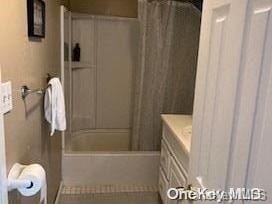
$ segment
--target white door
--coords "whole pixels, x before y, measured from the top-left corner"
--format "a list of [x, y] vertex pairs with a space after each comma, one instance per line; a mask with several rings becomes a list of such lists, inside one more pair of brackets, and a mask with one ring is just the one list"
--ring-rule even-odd
[[[8, 199], [6, 181], [7, 177], [6, 172], [6, 158], [5, 145], [4, 130], [4, 126], [3, 115], [1, 107], [2, 107], [1, 102], [0, 103], [0, 203], [2, 204], [6, 204], [8, 203]], [[0, 97], [1, 95], [1, 65], [0, 67]], [[2, 98], [1, 96], [0, 99]]]
[[[204, 0], [197, 78], [193, 125], [192, 149], [190, 161], [189, 182], [197, 187], [201, 186], [212, 189], [222, 189], [226, 190], [232, 187], [260, 187], [272, 193], [271, 177], [272, 167], [269, 158], [272, 152], [272, 101], [272, 69], [271, 65], [272, 53], [272, 17], [271, 12], [272, 0]], [[269, 196], [267, 203], [271, 203]]]

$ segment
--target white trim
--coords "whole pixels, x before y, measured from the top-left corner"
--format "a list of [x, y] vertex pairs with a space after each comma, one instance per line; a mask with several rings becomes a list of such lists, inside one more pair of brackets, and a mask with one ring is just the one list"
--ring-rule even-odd
[[131, 156], [135, 157], [144, 156], [160, 156], [160, 151], [74, 151], [68, 152], [66, 151], [63, 156], [83, 157], [98, 156], [110, 156], [114, 157], [119, 156]]
[[[0, 108], [0, 203], [3, 204], [8, 204], [7, 184], [6, 165], [6, 157], [5, 144], [4, 125], [3, 113], [2, 112]], [[0, 67], [0, 86], [1, 84], [1, 65]], [[0, 96], [1, 94], [1, 85], [0, 87]]]
[[[68, 26], [68, 30], [69, 34], [68, 38], [69, 50], [68, 54], [69, 54], [68, 60], [69, 62], [69, 81], [71, 82], [72, 78], [72, 18], [71, 11], [69, 11]], [[68, 100], [69, 104], [69, 121], [69, 130], [72, 130], [72, 113], [71, 108], [72, 110], [72, 97], [71, 99], [72, 93], [72, 84], [73, 83], [69, 83], [69, 96]], [[64, 150], [62, 151], [66, 151], [67, 147], [65, 146], [64, 145]], [[64, 141], [65, 139], [65, 137], [66, 133], [64, 136]], [[66, 141], [65, 144], [66, 146]], [[64, 26], [65, 28], [65, 25]]]
[[[60, 41], [61, 55], [60, 59], [61, 69], [61, 80], [63, 88], [63, 91], [65, 91], [64, 89], [65, 85], [64, 68], [65, 64], [64, 59], [64, 28], [64, 13], [66, 10], [67, 9], [63, 6], [61, 6], [60, 9], [60, 39], [61, 37]], [[62, 150], [63, 150], [65, 145], [64, 136], [64, 132], [63, 130], [61, 134], [62, 140]]]
[[60, 182], [62, 183], [60, 183], [57, 195], [55, 202], [55, 204], [59, 204], [62, 190], [63, 186], [63, 181]]

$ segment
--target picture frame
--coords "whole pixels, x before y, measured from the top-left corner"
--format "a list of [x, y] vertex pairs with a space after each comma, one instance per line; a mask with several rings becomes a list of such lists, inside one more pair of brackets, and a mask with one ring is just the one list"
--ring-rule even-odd
[[45, 2], [42, 0], [27, 0], [28, 26], [28, 36], [30, 37], [41, 38], [45, 38]]

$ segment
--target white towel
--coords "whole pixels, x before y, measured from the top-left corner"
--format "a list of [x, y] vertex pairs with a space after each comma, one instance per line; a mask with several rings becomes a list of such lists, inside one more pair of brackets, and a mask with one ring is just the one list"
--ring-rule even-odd
[[48, 85], [49, 85], [47, 89], [46, 90], [44, 102], [45, 117], [47, 121], [51, 124], [51, 131], [50, 135], [52, 136], [56, 130], [62, 131], [66, 130], [66, 123], [65, 108], [65, 104], [63, 90], [60, 80], [57, 78], [53, 78], [49, 81]]

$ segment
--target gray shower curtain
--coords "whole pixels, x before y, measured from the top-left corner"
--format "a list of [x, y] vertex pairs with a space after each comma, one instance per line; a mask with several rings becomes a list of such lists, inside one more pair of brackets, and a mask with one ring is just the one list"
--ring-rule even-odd
[[139, 56], [139, 67], [135, 72], [135, 88], [132, 135], [132, 150], [151, 151], [155, 151], [160, 149], [161, 135], [161, 119], [160, 114], [165, 113], [169, 113], [192, 114], [194, 93], [194, 89], [196, 70], [200, 23], [200, 11], [195, 8], [192, 4], [172, 1], [155, 1], [149, 2], [146, 0], [139, 0], [139, 15], [141, 38], [141, 42]]

